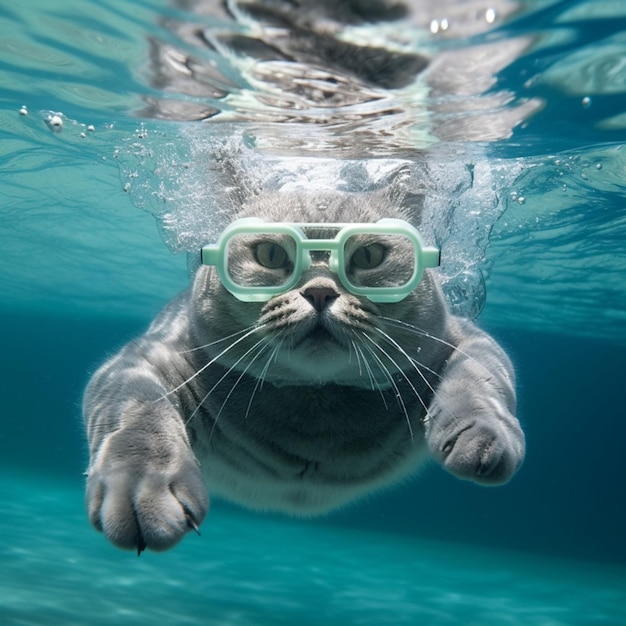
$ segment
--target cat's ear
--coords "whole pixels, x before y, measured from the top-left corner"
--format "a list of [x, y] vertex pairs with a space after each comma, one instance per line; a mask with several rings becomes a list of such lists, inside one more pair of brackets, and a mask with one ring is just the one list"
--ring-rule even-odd
[[400, 208], [401, 212], [406, 220], [416, 227], [421, 225], [423, 213], [425, 197], [424, 193], [410, 190], [407, 190], [402, 198]]
[[405, 163], [390, 171], [379, 181], [378, 188], [396, 208], [401, 217], [417, 227], [421, 224], [425, 197], [424, 179], [416, 169], [416, 163]]
[[398, 216], [418, 227], [421, 223], [425, 198], [425, 174], [421, 160], [404, 162], [380, 160], [375, 162], [350, 162], [343, 166], [341, 178], [344, 183], [339, 186], [339, 190], [351, 193], [365, 193], [370, 195], [375, 205], [389, 206], [394, 209]]
[[254, 152], [251, 147], [247, 145], [245, 136], [234, 136], [215, 144], [212, 148], [209, 155], [209, 167], [210, 171], [209, 180], [215, 190], [219, 190], [229, 201], [225, 203], [230, 206], [233, 217], [240, 209], [250, 198], [259, 194], [261, 190], [260, 179], [251, 172], [255, 169], [250, 163], [254, 158]]

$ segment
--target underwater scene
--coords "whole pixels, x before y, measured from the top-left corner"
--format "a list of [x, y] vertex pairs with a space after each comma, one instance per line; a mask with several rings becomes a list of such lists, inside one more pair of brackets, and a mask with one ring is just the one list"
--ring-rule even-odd
[[[0, 334], [2, 338], [0, 433], [0, 624], [13, 626], [143, 624], [251, 626], [291, 625], [574, 626], [626, 624], [626, 434], [624, 372], [626, 344], [626, 3], [608, 0], [298, 0], [57, 0], [0, 6]], [[322, 516], [302, 518], [247, 509], [210, 494], [210, 510], [200, 527], [167, 552], [118, 549], [90, 524], [84, 497], [89, 450], [80, 408], [85, 387], [98, 366], [145, 330], [167, 302], [187, 287], [197, 268], [199, 248], [216, 241], [229, 222], [240, 189], [376, 192], [391, 179], [400, 181], [404, 195], [421, 198], [420, 234], [442, 252], [436, 273], [451, 312], [473, 320], [499, 342], [516, 366], [517, 416], [527, 438], [525, 462], [506, 486], [486, 487], [453, 477], [434, 462], [425, 463], [415, 475]]]

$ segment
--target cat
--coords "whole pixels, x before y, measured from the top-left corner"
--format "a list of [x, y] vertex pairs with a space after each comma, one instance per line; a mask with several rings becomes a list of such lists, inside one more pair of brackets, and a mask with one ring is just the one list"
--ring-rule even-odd
[[[307, 516], [327, 512], [412, 475], [430, 457], [454, 476], [487, 485], [504, 484], [518, 470], [524, 458], [524, 436], [515, 414], [514, 367], [500, 345], [471, 321], [450, 315], [434, 271], [426, 269], [418, 286], [400, 302], [375, 302], [346, 290], [322, 253], [313, 253], [313, 261], [294, 287], [263, 302], [243, 302], [225, 288], [213, 267], [199, 265], [190, 287], [163, 308], [144, 335], [131, 342], [95, 372], [85, 391], [83, 409], [90, 449], [86, 499], [90, 522], [120, 548], [161, 551], [174, 546], [191, 528], [197, 531], [208, 510], [207, 491], [253, 509]], [[259, 217], [269, 222], [372, 223], [387, 217], [420, 221], [395, 194], [387, 192], [364, 193], [285, 191], [253, 194], [242, 203], [235, 218]], [[377, 270], [391, 274], [410, 262], [401, 249], [383, 257]], [[263, 269], [259, 260], [252, 257], [230, 268], [243, 283]]]

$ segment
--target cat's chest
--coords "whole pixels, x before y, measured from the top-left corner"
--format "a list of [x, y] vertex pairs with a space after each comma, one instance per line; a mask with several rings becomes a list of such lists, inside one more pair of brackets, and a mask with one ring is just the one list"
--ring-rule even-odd
[[350, 467], [360, 458], [376, 458], [383, 452], [400, 454], [414, 443], [416, 438], [421, 439], [423, 410], [419, 399], [407, 388], [398, 388], [403, 398], [399, 398], [396, 390], [366, 389], [337, 385], [311, 386], [276, 386], [266, 383], [261, 387], [256, 379], [237, 376], [227, 385], [211, 386], [212, 391], [192, 419], [192, 437], [199, 436], [214, 452], [224, 448], [238, 448], [245, 454], [250, 454], [268, 462], [279, 459], [281, 464], [326, 464]]

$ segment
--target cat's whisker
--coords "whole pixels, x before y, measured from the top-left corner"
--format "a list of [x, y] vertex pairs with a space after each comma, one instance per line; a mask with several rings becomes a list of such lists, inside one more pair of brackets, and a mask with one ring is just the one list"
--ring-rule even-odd
[[381, 334], [385, 340], [392, 344], [411, 364], [433, 393], [436, 391], [424, 375], [422, 370], [424, 370], [432, 374], [437, 378], [441, 379], [442, 377], [440, 373], [425, 365], [415, 358], [409, 355], [409, 354], [393, 337], [383, 330], [379, 328], [374, 329]]
[[[261, 355], [270, 344], [271, 340], [268, 338], [264, 338], [265, 340], [264, 344], [258, 351], [246, 366], [229, 391], [213, 421], [213, 425], [210, 432], [208, 440], [210, 445], [212, 440], [219, 418], [228, 401], [241, 381], [245, 376], [253, 364]], [[226, 375], [237, 365], [235, 363], [229, 370]], [[263, 340], [256, 343], [254, 347], [255, 349]], [[249, 407], [247, 407], [245, 418], [247, 418]], [[255, 391], [258, 384], [258, 379], [255, 385]], [[274, 354], [275, 348], [270, 357]]]
[[349, 352], [348, 353], [348, 364], [352, 366], [353, 342], [350, 342], [349, 346], [348, 347]]
[[[257, 392], [257, 390], [262, 389], [264, 382], [270, 367], [275, 360], [281, 348], [284, 341], [283, 337], [276, 345], [270, 354], [266, 362], [266, 363], [257, 379], [249, 400], [244, 419], [248, 418], [254, 398]], [[284, 332], [280, 332], [278, 336]]]
[[253, 326], [242, 336], [231, 344], [210, 360], [193, 374], [177, 386], [165, 393], [162, 397], [167, 397], [176, 392], [188, 384], [198, 376], [203, 373], [206, 369], [216, 362], [233, 348], [253, 334], [261, 330], [262, 326]]
[[[285, 338], [283, 337], [274, 349], [263, 370], [260, 376], [260, 389], [262, 389], [264, 384], [270, 367], [276, 360], [282, 346]], [[281, 334], [285, 331], [281, 331], [280, 335]]]
[[[269, 338], [265, 338], [253, 346], [256, 348], [261, 342], [265, 340], [265, 345], [261, 346], [257, 353], [252, 358], [241, 373], [240, 375], [232, 386], [222, 404], [215, 418], [216, 423], [226, 404], [240, 382], [245, 376], [254, 363], [263, 353], [270, 344]], [[223, 378], [225, 378], [235, 367], [239, 362], [238, 360], [228, 371]], [[220, 379], [217, 384], [222, 380]], [[248, 354], [246, 353], [244, 357]]]
[[[361, 348], [353, 340], [353, 344], [363, 363], [366, 371], [368, 375], [369, 380], [372, 391], [378, 391], [381, 397], [384, 406], [387, 411], [388, 409], [388, 405], [384, 394], [382, 389], [375, 376], [368, 361]], [[360, 338], [356, 331], [353, 331], [353, 333], [360, 341]]]
[[[213, 392], [230, 374], [237, 366], [242, 361], [250, 354], [262, 346], [258, 353], [253, 358], [246, 368], [249, 368], [250, 366], [262, 351], [264, 346], [261, 345], [269, 341], [267, 337], [263, 337], [258, 341], [236, 360], [203, 397], [189, 417], [185, 424], [188, 425], [193, 418], [197, 413], [204, 403]], [[228, 399], [232, 393], [232, 388], [228, 394], [226, 399]], [[220, 409], [220, 413], [224, 406], [224, 402]], [[237, 382], [242, 378], [240, 377]], [[216, 423], [217, 418], [215, 420]]]
[[[406, 382], [424, 409], [426, 415], [429, 414], [428, 406], [415, 386], [404, 370], [400, 366], [395, 359], [391, 356], [387, 350], [386, 350], [365, 333], [363, 333], [364, 337], [369, 341], [391, 362], [398, 372]], [[422, 372], [421, 372], [416, 368], [422, 378], [430, 388], [432, 391], [432, 387], [428, 383]]]
[[[401, 393], [389, 369], [371, 347], [366, 344], [363, 344], [371, 355], [376, 361], [381, 371], [390, 384], [394, 391], [396, 399], [404, 414], [410, 435], [412, 440], [414, 439], [414, 435], [407, 408]], [[364, 336], [372, 341], [373, 345], [379, 348], [380, 347], [364, 333], [362, 333]]]
[[219, 418], [228, 401], [238, 385], [252, 365], [265, 349], [269, 345], [270, 341], [266, 336], [258, 341], [235, 362], [227, 371], [213, 386], [200, 402], [192, 414], [191, 417], [195, 414], [210, 395], [229, 375], [235, 369], [239, 363], [256, 350], [256, 354], [251, 359], [233, 385], [232, 385], [214, 419], [213, 424], [208, 439], [208, 443], [211, 443]]
[[415, 357], [410, 355], [405, 348], [403, 348], [401, 344], [385, 331], [380, 328], [375, 329], [382, 335], [384, 339], [390, 343], [408, 360], [431, 390], [431, 391], [435, 391], [423, 373], [425, 371], [431, 374], [436, 378], [441, 380], [443, 377], [441, 373], [429, 367]]
[[[380, 328], [375, 328], [383, 337], [383, 338], [397, 349], [399, 353], [403, 355], [428, 388], [433, 394], [433, 396], [437, 396], [437, 392], [425, 375], [423, 369], [433, 374], [439, 378], [442, 378], [437, 372], [425, 366], [415, 359], [411, 357], [401, 345], [392, 337]], [[423, 400], [421, 396], [409, 380], [404, 371], [400, 369], [405, 379], [409, 383], [425, 410], [425, 419], [424, 423], [426, 423], [430, 417], [428, 407]], [[395, 361], [391, 360], [397, 365]], [[383, 349], [379, 346], [381, 350]]]
[[[440, 373], [425, 365], [425, 364], [414, 357], [412, 357], [405, 352], [403, 352], [404, 356], [417, 368], [421, 368], [418, 372], [422, 373], [421, 370], [423, 370], [431, 374], [437, 378], [441, 380], [443, 378]], [[424, 380], [430, 385], [428, 381]]]
[[417, 335], [421, 337], [427, 338], [446, 346], [459, 353], [483, 369], [485, 369], [484, 364], [481, 363], [469, 354], [454, 344], [436, 336], [414, 325], [404, 321], [384, 316], [380, 316], [380, 319], [393, 324]]
[[[434, 398], [440, 397], [438, 393], [425, 376], [422, 370], [426, 370], [440, 379], [444, 378], [441, 374], [424, 365], [414, 358], [410, 356], [402, 346], [386, 332], [379, 328], [375, 329], [401, 353], [409, 362], [433, 394]], [[474, 362], [481, 366], [481, 368], [489, 373], [485, 367], [463, 351], [455, 346], [428, 333], [406, 322], [386, 317], [381, 317], [387, 321], [394, 322], [401, 327], [406, 327], [417, 335], [433, 339], [453, 348], [461, 354], [468, 357]], [[435, 427], [439, 429], [440, 427], [427, 408], [423, 420], [425, 430], [430, 422]], [[458, 417], [449, 414], [450, 422], [458, 422]], [[424, 404], [420, 396], [420, 401], [424, 407]], [[441, 402], [441, 406], [445, 406], [445, 402]]]
[[[437, 391], [432, 385], [424, 374], [422, 370], [425, 370], [433, 374], [439, 379], [443, 378], [440, 374], [422, 364], [418, 360], [411, 357], [401, 345], [387, 333], [381, 329], [377, 328], [384, 338], [388, 341], [405, 357], [427, 386], [432, 393], [434, 398], [440, 397]], [[426, 406], [426, 411], [422, 421], [425, 429], [432, 421], [433, 427], [440, 428], [436, 421], [432, 419], [432, 415]], [[458, 422], [458, 417], [450, 415], [451, 422]], [[440, 404], [445, 407], [445, 402]], [[423, 406], [422, 398], [419, 398]]]
[[192, 348], [186, 350], [178, 351], [178, 354], [184, 354], [193, 352], [205, 349], [213, 346], [243, 334], [253, 329], [261, 330], [267, 324], [261, 324], [259, 325], [252, 325], [245, 328], [241, 330], [221, 338], [205, 344]]
[[382, 317], [381, 318], [396, 325], [396, 327], [405, 329], [419, 336], [430, 339], [448, 347], [470, 361], [486, 374], [486, 380], [497, 378], [497, 376], [482, 362], [478, 360], [470, 354], [457, 346], [447, 341], [437, 337], [412, 324], [394, 318]]
[[353, 350], [356, 358], [359, 371], [359, 377], [362, 377], [363, 373], [361, 361], [354, 339], [350, 340], [350, 357], [352, 354]]

